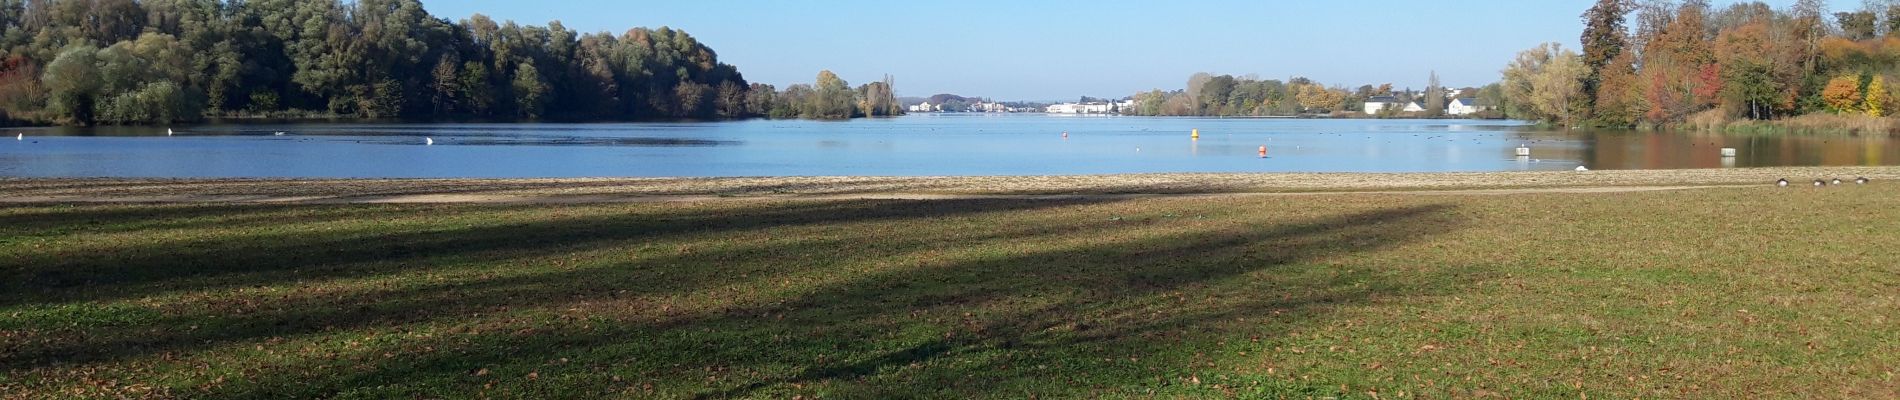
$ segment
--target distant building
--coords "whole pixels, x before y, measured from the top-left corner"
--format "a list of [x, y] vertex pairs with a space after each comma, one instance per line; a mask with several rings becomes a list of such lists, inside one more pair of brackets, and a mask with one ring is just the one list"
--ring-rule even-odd
[[1469, 115], [1484, 111], [1489, 107], [1481, 106], [1476, 98], [1459, 98], [1451, 101], [1447, 108], [1447, 115]]
[[1402, 111], [1407, 112], [1422, 112], [1426, 110], [1418, 101], [1416, 101], [1406, 103]]
[[1045, 110], [1046, 113], [1057, 114], [1108, 114], [1115, 111], [1116, 105], [1108, 103], [1064, 103], [1047, 106]]
[[910, 106], [907, 111], [914, 112], [932, 112], [939, 111], [939, 106], [933, 105], [928, 102], [924, 102], [917, 105]]
[[1363, 104], [1363, 112], [1367, 114], [1377, 114], [1391, 108], [1399, 108], [1403, 107], [1397, 98], [1392, 96], [1375, 96], [1367, 99]]
[[971, 106], [970, 111], [977, 112], [1008, 112], [1009, 108], [1001, 103], [987, 102], [979, 102]]

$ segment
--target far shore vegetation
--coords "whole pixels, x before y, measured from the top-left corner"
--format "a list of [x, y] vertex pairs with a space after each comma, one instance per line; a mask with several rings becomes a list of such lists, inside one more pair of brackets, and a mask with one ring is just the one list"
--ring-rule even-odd
[[1718, 8], [1703, 0], [1601, 0], [1583, 15], [1584, 28], [1581, 54], [1551, 42], [1523, 52], [1504, 69], [1502, 110], [1509, 117], [1571, 127], [1664, 128], [1763, 134], [1812, 133], [1891, 135], [1900, 132], [1894, 118], [1895, 78], [1900, 75], [1900, 3], [1870, 1], [1861, 9], [1829, 13], [1822, 0], [1799, 0], [1784, 9], [1757, 2], [1744, 2]]
[[[1822, 0], [1800, 0], [1785, 9], [1758, 2], [1743, 2], [1719, 8], [1704, 0], [1601, 0], [1583, 14], [1582, 53], [1549, 42], [1522, 52], [1503, 69], [1500, 83], [1460, 89], [1441, 86], [1433, 72], [1425, 89], [1396, 88], [1390, 83], [1358, 86], [1328, 85], [1300, 76], [1284, 80], [1201, 73], [1190, 76], [1185, 89], [1136, 93], [1122, 114], [1168, 116], [1299, 116], [1437, 118], [1449, 116], [1447, 102], [1468, 98], [1480, 109], [1458, 117], [1519, 119], [1554, 127], [1633, 129], [1673, 129], [1735, 133], [1900, 135], [1900, 123], [1894, 116], [1900, 94], [1900, 1], [1870, 1], [1861, 9], [1829, 13]], [[1367, 110], [1376, 98], [1394, 107]]]
[[770, 85], [747, 82], [736, 67], [719, 61], [714, 51], [685, 32], [669, 28], [635, 28], [620, 34], [575, 32], [554, 21], [543, 27], [496, 21], [480, 14], [458, 21], [428, 15], [418, 0], [139, 0], [0, 0], [0, 120], [16, 124], [162, 124], [214, 118], [272, 118], [703, 119], [759, 117], [834, 119], [901, 114], [888, 78], [853, 88], [835, 74], [821, 71], [813, 84], [792, 85], [781, 91]]

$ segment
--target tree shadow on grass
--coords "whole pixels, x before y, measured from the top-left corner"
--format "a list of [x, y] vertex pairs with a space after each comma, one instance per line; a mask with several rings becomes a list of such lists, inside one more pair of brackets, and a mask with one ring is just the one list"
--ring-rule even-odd
[[[1013, 353], [1053, 353], [1061, 356], [1010, 358], [962, 364], [931, 373], [939, 380], [927, 381], [925, 387], [947, 388], [941, 395], [996, 389], [1033, 386], [1033, 382], [1005, 382], [1009, 380], [1065, 379], [1058, 375], [997, 376], [990, 373], [1021, 362], [1026, 367], [1042, 363], [1093, 359], [1100, 354], [1072, 354], [1071, 349], [1105, 350], [1104, 345], [1152, 348], [1183, 332], [1208, 329], [1213, 322], [1266, 317], [1296, 320], [1317, 317], [1331, 307], [1376, 297], [1429, 288], [1407, 288], [1399, 282], [1378, 282], [1363, 274], [1290, 282], [1295, 286], [1269, 285], [1285, 292], [1240, 294], [1246, 297], [1204, 304], [1168, 301], [1167, 296], [1275, 269], [1323, 256], [1372, 251], [1455, 229], [1457, 222], [1438, 217], [1448, 206], [1421, 206], [1369, 212], [1276, 226], [1232, 228], [974, 262], [926, 271], [872, 276], [811, 295], [787, 306], [788, 311], [809, 308], [829, 310], [819, 318], [803, 322], [817, 324], [840, 320], [859, 320], [924, 308], [970, 309], [1010, 297], [1068, 292], [1061, 300], [1014, 308], [973, 319], [966, 333], [928, 341], [843, 363], [805, 368], [795, 376], [780, 380], [764, 380], [698, 394], [715, 398], [746, 396], [769, 386], [852, 379], [895, 371], [940, 357], [1000, 350]], [[934, 280], [936, 287], [965, 288], [892, 301], [889, 287]], [[899, 392], [876, 388], [861, 394], [874, 396], [905, 395]], [[992, 375], [988, 381], [965, 381], [956, 376]], [[996, 279], [1010, 283], [975, 289]], [[1086, 374], [1102, 365], [1068, 371]], [[1054, 259], [1073, 266], [1068, 268], [1048, 264]]]
[[[953, 216], [1083, 205], [1094, 201], [1023, 201], [896, 202], [862, 201], [743, 204], [681, 213], [638, 207], [426, 206], [299, 206], [308, 220], [291, 219], [263, 206], [164, 207], [135, 213], [108, 206], [72, 208], [67, 225], [134, 225], [180, 227], [220, 210], [228, 214], [216, 223], [223, 228], [246, 228], [232, 221], [275, 227], [283, 224], [363, 221], [416, 213], [446, 217], [568, 208], [575, 212], [530, 213], [487, 225], [447, 229], [435, 225], [403, 226], [367, 225], [351, 229], [323, 229], [295, 225], [237, 238], [226, 236], [124, 243], [105, 248], [71, 252], [31, 251], [0, 255], [11, 267], [1, 269], [0, 306], [51, 307], [102, 303], [175, 293], [208, 293], [289, 283], [368, 278], [400, 274], [423, 274], [464, 265], [524, 260], [614, 248], [637, 248], [649, 242], [686, 236], [713, 237], [734, 232]], [[199, 348], [229, 341], [374, 325], [392, 321], [415, 322], [411, 310], [530, 306], [574, 299], [548, 292], [596, 289], [602, 297], [692, 290], [732, 280], [719, 269], [665, 270], [671, 265], [734, 257], [721, 252], [685, 252], [647, 257], [604, 278], [597, 270], [563, 271], [441, 285], [402, 291], [377, 291], [341, 298], [321, 298], [306, 305], [289, 302], [276, 307], [283, 312], [225, 316], [214, 320], [226, 329], [162, 335], [104, 335], [88, 340], [0, 354], [0, 370], [62, 362], [111, 359], [163, 351]], [[607, 287], [603, 283], [632, 284], [670, 271], [669, 286]], [[85, 229], [43, 226], [23, 230], [23, 236], [55, 230], [52, 236], [89, 234]], [[159, 319], [145, 324], [147, 329], [189, 323], [195, 316]], [[732, 251], [766, 257], [780, 251], [769, 248], [741, 248]], [[357, 306], [330, 308], [340, 302]]]
[[[301, 232], [263, 238], [266, 245], [171, 251], [144, 247], [129, 265], [88, 258], [58, 266], [86, 270], [84, 293], [6, 296], [9, 304], [97, 304], [157, 293], [198, 292], [375, 274], [420, 274], [457, 262], [494, 263], [635, 247], [645, 242], [695, 237], [798, 235], [767, 242], [630, 258], [601, 265], [322, 296], [271, 298], [273, 306], [222, 315], [212, 310], [97, 327], [34, 346], [15, 346], [0, 357], [0, 370], [51, 378], [65, 365], [108, 365], [132, 357], [217, 352], [229, 345], [366, 332], [434, 331], [433, 335], [372, 349], [321, 349], [318, 354], [245, 365], [256, 375], [208, 390], [213, 397], [350, 395], [389, 397], [490, 395], [540, 397], [608, 396], [787, 397], [816, 385], [839, 397], [1077, 394], [1156, 382], [1193, 354], [1171, 347], [1229, 335], [1269, 335], [1324, 319], [1333, 308], [1373, 299], [1434, 293], [1471, 277], [1442, 277], [1436, 282], [1399, 282], [1369, 271], [1325, 272], [1310, 262], [1381, 250], [1459, 229], [1447, 206], [1415, 206], [1356, 212], [1318, 212], [1316, 218], [1245, 218], [1239, 223], [1086, 219], [1100, 202], [1071, 201], [957, 200], [764, 204], [679, 212], [601, 212], [623, 207], [578, 207], [584, 216], [366, 237]], [[779, 294], [733, 293], [757, 299], [675, 313], [653, 313], [651, 298], [772, 288], [771, 282], [812, 278], [820, 283]], [[21, 288], [42, 291], [59, 280], [29, 273]], [[287, 264], [259, 254], [314, 253], [324, 256]], [[120, 276], [123, 266], [147, 266], [165, 272]], [[961, 216], [979, 218], [969, 229], [943, 229]], [[1061, 207], [1077, 218], [1030, 218]], [[1240, 320], [1272, 321], [1277, 329], [1233, 322]], [[426, 252], [389, 252], [390, 246], [431, 249]], [[532, 371], [548, 378], [521, 380]], [[487, 211], [513, 207], [459, 207]]]
[[[340, 181], [322, 180], [289, 181], [279, 180], [108, 180], [71, 182], [64, 180], [36, 180], [0, 181], [0, 192], [10, 196], [123, 196], [185, 194], [242, 196], [246, 195], [267, 196], [320, 195], [356, 199], [369, 199], [421, 195], [487, 194], [554, 192], [558, 194], [596, 195], [603, 194], [648, 195], [760, 195], [794, 193], [848, 194], [887, 193], [894, 191], [926, 191], [944, 188], [945, 184], [933, 180], [902, 178], [794, 179], [743, 178], [635, 178], [590, 180], [568, 179], [492, 180], [458, 180], [406, 179], [363, 181], [344, 180]], [[657, 190], [656, 184], [671, 190]], [[304, 186], [322, 188], [313, 191]]]
[[171, 229], [230, 228], [247, 228], [265, 225], [284, 225], [355, 219], [375, 219], [408, 211], [384, 207], [310, 207], [288, 208], [276, 205], [236, 205], [209, 207], [202, 205], [164, 204], [166, 205], [0, 206], [0, 236], [58, 236], [76, 234], [105, 234], [127, 232], [148, 232]]
[[[945, 217], [965, 214], [1027, 210], [1095, 203], [1100, 201], [1076, 199], [1055, 201], [1000, 201], [920, 202], [894, 207], [875, 201], [760, 203], [679, 215], [653, 212], [628, 212], [623, 208], [536, 206], [422, 206], [400, 207], [352, 206], [294, 206], [335, 210], [298, 221], [270, 215], [264, 206], [233, 206], [169, 207], [148, 211], [124, 211], [108, 207], [79, 208], [71, 212], [68, 224], [143, 224], [172, 227], [193, 227], [193, 223], [153, 223], [148, 221], [203, 217], [219, 210], [251, 217], [228, 217], [234, 222], [262, 225], [326, 221], [361, 222], [398, 213], [441, 213], [430, 217], [449, 218], [464, 214], [533, 209], [571, 209], [577, 212], [494, 223], [471, 222], [478, 225], [453, 229], [424, 225], [406, 227], [366, 224], [349, 229], [272, 229], [235, 240], [228, 237], [128, 242], [78, 253], [22, 252], [11, 262], [18, 265], [0, 285], [0, 306], [39, 302], [105, 301], [172, 291], [254, 286], [291, 281], [414, 271], [429, 265], [403, 265], [403, 262], [462, 257], [522, 258], [585, 249], [605, 243], [626, 243], [688, 234], [708, 235], [765, 228]], [[210, 221], [226, 229], [244, 226]]]

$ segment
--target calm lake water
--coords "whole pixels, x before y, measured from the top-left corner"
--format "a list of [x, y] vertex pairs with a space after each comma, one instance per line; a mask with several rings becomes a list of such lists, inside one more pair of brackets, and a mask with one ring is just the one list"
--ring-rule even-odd
[[[969, 114], [965, 115], [924, 115], [838, 122], [763, 120], [704, 123], [506, 124], [324, 124], [176, 126], [176, 136], [165, 136], [165, 128], [137, 127], [7, 129], [0, 141], [0, 177], [363, 177], [436, 178], [469, 177], [657, 177], [860, 175], [884, 176], [1088, 174], [1174, 172], [1398, 172], [1568, 170], [1582, 164], [1594, 169], [1657, 169], [1774, 166], [1900, 165], [1900, 141], [1883, 138], [1735, 136], [1644, 132], [1548, 131], [1504, 121], [1412, 120], [1231, 119]], [[1522, 144], [1532, 148], [1531, 158], [1514, 157], [1514, 149]], [[1721, 147], [1738, 148], [1738, 158], [1720, 158]], [[1268, 146], [1268, 158], [1258, 157], [1259, 146]], [[1189, 139], [1192, 129], [1200, 129], [1200, 140]]]

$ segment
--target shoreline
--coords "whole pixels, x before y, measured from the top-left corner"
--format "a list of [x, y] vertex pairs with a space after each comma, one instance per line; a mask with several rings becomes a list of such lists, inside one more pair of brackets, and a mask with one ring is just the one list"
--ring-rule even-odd
[[1027, 176], [914, 177], [567, 178], [527, 179], [136, 179], [114, 178], [0, 178], [0, 203], [114, 202], [159, 203], [368, 203], [497, 202], [580, 203], [654, 201], [706, 201], [741, 198], [834, 200], [873, 199], [1072, 198], [1078, 196], [1191, 196], [1263, 194], [1362, 193], [1388, 194], [1487, 191], [1503, 194], [1549, 192], [1615, 192], [1647, 187], [1685, 189], [1770, 185], [1777, 179], [1787, 178], [1793, 186], [1806, 186], [1815, 179], [1867, 177], [1877, 182], [1900, 180], [1900, 166], [1892, 167], [1784, 167], [1725, 169], [1422, 173], [1199, 173]]

